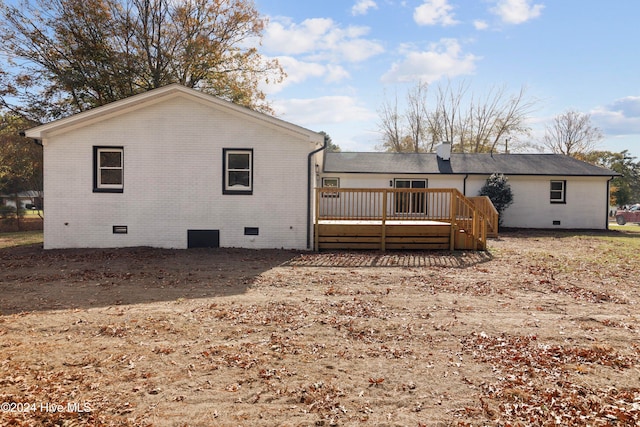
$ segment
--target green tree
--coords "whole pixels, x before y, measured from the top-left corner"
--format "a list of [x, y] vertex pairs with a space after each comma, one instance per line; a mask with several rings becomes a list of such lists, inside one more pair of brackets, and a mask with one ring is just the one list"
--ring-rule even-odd
[[513, 194], [507, 178], [502, 174], [498, 174], [494, 173], [489, 177], [479, 193], [480, 196], [487, 196], [492, 202], [499, 214], [499, 224], [502, 224], [503, 218], [503, 211], [513, 203]]
[[174, 83], [201, 90], [253, 109], [271, 111], [259, 86], [261, 81], [282, 81], [284, 73], [276, 60], [270, 60], [260, 55], [257, 49], [266, 21], [248, 0], [24, 0], [18, 5], [3, 4], [0, 13], [0, 33], [4, 49], [12, 60], [11, 66], [0, 76], [5, 88], [1, 94], [4, 106], [41, 122], [82, 111], [152, 89]]
[[341, 150], [340, 146], [334, 143], [331, 138], [326, 132], [322, 131], [318, 132], [323, 135], [327, 138], [327, 146], [326, 151], [331, 152], [341, 152]]
[[580, 159], [596, 165], [610, 169], [622, 175], [613, 179], [610, 186], [611, 206], [620, 206], [640, 202], [640, 162], [636, 161], [635, 157], [629, 155], [628, 150], [618, 153], [607, 151], [593, 151], [578, 157]]
[[[42, 194], [43, 183], [42, 172], [42, 147], [30, 142], [18, 134], [33, 124], [26, 123], [22, 117], [11, 114], [0, 115], [0, 194], [8, 195], [15, 201], [16, 207], [20, 207], [18, 196], [20, 192], [33, 191]], [[21, 210], [16, 210], [16, 220], [20, 229]]]

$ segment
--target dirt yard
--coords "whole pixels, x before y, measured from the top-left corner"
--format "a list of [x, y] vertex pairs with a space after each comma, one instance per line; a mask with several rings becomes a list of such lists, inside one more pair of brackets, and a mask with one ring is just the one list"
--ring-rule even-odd
[[640, 426], [640, 286], [640, 236], [613, 232], [584, 234], [507, 233], [490, 242], [488, 253], [298, 253], [289, 251], [124, 249], [44, 251], [35, 245], [0, 250], [0, 424], [11, 426], [560, 426]]

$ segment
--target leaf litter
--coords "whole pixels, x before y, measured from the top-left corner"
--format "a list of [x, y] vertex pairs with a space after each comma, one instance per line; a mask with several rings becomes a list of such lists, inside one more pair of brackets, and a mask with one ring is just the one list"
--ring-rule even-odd
[[[508, 233], [489, 243], [490, 253], [406, 253], [253, 251], [240, 249], [177, 251], [136, 248], [121, 250], [45, 251], [35, 247], [0, 250], [0, 404], [0, 424], [15, 426], [276, 426], [400, 425], [405, 426], [640, 426], [640, 354], [637, 306], [640, 294], [628, 266], [638, 264], [638, 254], [625, 251], [625, 261], [600, 263], [591, 251], [609, 252], [611, 246], [596, 237], [546, 234]], [[591, 248], [588, 254], [579, 249], [586, 244]]]

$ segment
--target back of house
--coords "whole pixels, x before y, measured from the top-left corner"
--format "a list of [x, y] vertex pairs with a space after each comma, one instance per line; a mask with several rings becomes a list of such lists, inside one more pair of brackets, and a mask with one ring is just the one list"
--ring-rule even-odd
[[467, 197], [477, 196], [489, 176], [495, 173], [504, 174], [507, 178], [513, 194], [513, 204], [504, 211], [502, 226], [518, 228], [564, 229], [608, 229], [609, 183], [618, 173], [567, 156], [555, 154], [513, 154], [451, 153], [449, 147], [436, 153], [347, 153], [326, 153], [323, 166], [322, 186], [346, 188], [391, 188], [424, 189], [455, 188]]
[[312, 188], [308, 162], [309, 154], [323, 145], [322, 135], [264, 114], [258, 113], [178, 85], [171, 85], [28, 130], [25, 136], [42, 141], [44, 148], [44, 193], [46, 201], [44, 248], [74, 248], [147, 246], [167, 248], [208, 247], [284, 248], [306, 249], [310, 233], [308, 196]]

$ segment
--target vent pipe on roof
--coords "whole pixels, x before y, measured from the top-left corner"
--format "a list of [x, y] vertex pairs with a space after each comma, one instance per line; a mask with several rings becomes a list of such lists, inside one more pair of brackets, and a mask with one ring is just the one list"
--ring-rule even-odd
[[445, 161], [449, 161], [451, 156], [451, 143], [447, 141], [443, 141], [441, 144], [436, 147], [436, 153], [438, 157]]

